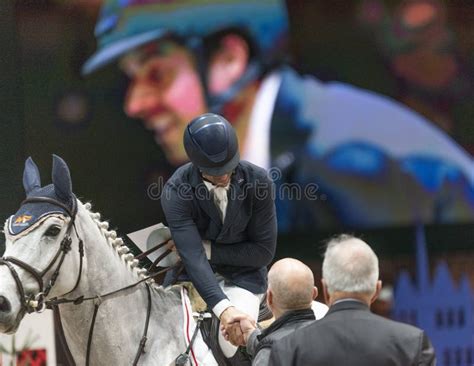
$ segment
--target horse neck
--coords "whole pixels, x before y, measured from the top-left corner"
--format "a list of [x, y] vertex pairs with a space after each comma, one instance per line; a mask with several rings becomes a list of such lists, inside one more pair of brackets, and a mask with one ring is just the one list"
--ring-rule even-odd
[[[95, 324], [91, 352], [91, 364], [101, 364], [130, 365], [143, 333], [148, 303], [148, 294], [144, 284], [140, 284], [130, 291], [125, 292], [114, 298], [103, 301], [99, 308], [99, 312]], [[140, 281], [136, 269], [129, 268], [133, 258], [118, 253], [115, 235], [108, 231], [103, 222], [98, 221], [97, 214], [92, 213], [80, 203], [76, 223], [79, 236], [84, 241], [84, 267], [78, 289], [73, 292], [72, 297], [80, 295], [89, 296], [102, 295]], [[166, 339], [157, 339], [155, 343], [161, 343], [164, 348], [165, 343], [173, 344], [170, 353], [175, 355], [182, 346], [178, 330], [182, 323], [182, 316], [176, 291], [163, 290], [152, 283], [152, 315], [150, 322], [148, 338], [154, 334], [166, 335]], [[94, 304], [90, 301], [79, 306], [68, 304], [60, 307], [64, 330], [68, 344], [77, 364], [84, 364], [87, 345]], [[163, 321], [169, 329], [163, 328]]]
[[[90, 297], [101, 295], [120, 289], [139, 281], [136, 271], [129, 267], [131, 258], [126, 259], [126, 254], [120, 254], [118, 250], [119, 246], [115, 244], [118, 239], [114, 239], [105, 222], [101, 222], [99, 214], [90, 212], [89, 205], [83, 205], [78, 202], [78, 210], [75, 223], [78, 235], [84, 244], [84, 251], [83, 266], [80, 281], [76, 290], [67, 297], [75, 298], [79, 296]], [[119, 295], [115, 298], [105, 298], [100, 305], [94, 327], [93, 345], [91, 349], [91, 364], [123, 364], [118, 358], [119, 354], [126, 355], [133, 353], [132, 347], [136, 350], [140, 334], [143, 329], [142, 324], [147, 305], [147, 296], [144, 285], [139, 285], [130, 292]], [[87, 301], [79, 305], [67, 304], [60, 306], [60, 311], [67, 342], [77, 364], [85, 364], [85, 358], [90, 327], [95, 304], [100, 304], [96, 301]], [[127, 338], [131, 342], [120, 342], [122, 353], [113, 347], [123, 336], [119, 330], [127, 328]]]
[[[83, 205], [79, 204], [78, 214], [76, 222], [79, 237], [84, 241], [84, 254], [85, 252], [83, 274], [79, 287], [82, 293], [98, 294], [129, 285], [139, 280], [136, 270], [130, 267], [133, 257], [124, 253], [120, 254], [119, 249], [123, 243], [120, 238], [116, 238], [116, 233], [113, 231], [108, 231], [108, 223], [100, 220], [100, 214], [91, 212]], [[117, 245], [117, 242], [122, 243]]]

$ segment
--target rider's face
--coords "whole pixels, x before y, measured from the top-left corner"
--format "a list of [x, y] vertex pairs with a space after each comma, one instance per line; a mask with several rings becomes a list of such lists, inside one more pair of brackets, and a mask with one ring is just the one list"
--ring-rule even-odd
[[209, 181], [215, 185], [217, 186], [224, 187], [228, 185], [230, 181], [232, 174], [232, 173], [227, 174], [219, 176], [214, 176], [203, 173], [202, 172], [202, 177]]
[[166, 41], [159, 44], [149, 45], [122, 58], [120, 62], [120, 67], [131, 80], [128, 88], [124, 105], [124, 110], [129, 117], [141, 119], [147, 129], [153, 132], [156, 140], [162, 147], [167, 158], [173, 165], [178, 165], [187, 160], [182, 141], [184, 130], [188, 122], [197, 116], [205, 112], [206, 106], [202, 85], [191, 56], [185, 49], [170, 41]]

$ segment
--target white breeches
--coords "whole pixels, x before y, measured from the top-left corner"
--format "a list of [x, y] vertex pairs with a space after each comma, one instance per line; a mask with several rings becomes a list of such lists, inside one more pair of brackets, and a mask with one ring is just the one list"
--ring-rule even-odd
[[[249, 291], [231, 284], [218, 275], [217, 278], [221, 288], [235, 308], [247, 314], [256, 321], [258, 320], [260, 302], [263, 297], [263, 294], [257, 295]], [[228, 358], [233, 356], [237, 350], [237, 347], [232, 345], [230, 342], [226, 341], [219, 331], [219, 344], [225, 356]]]

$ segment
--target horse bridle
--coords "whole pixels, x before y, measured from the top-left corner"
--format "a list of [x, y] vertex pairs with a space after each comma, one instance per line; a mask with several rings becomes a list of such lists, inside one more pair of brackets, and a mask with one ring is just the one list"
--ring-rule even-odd
[[[86, 365], [89, 365], [94, 326], [98, 310], [100, 305], [103, 300], [135, 287], [153, 277], [168, 271], [176, 267], [175, 265], [164, 269], [149, 273], [146, 277], [132, 284], [111, 292], [105, 294], [88, 297], [80, 296], [71, 300], [63, 297], [73, 292], [78, 286], [81, 280], [84, 252], [84, 247], [82, 239], [78, 235], [75, 225], [75, 220], [77, 212], [77, 203], [75, 197], [73, 197], [73, 206], [72, 211], [68, 206], [61, 202], [52, 198], [46, 197], [30, 197], [23, 201], [21, 205], [28, 203], [48, 203], [61, 208], [68, 214], [71, 219], [68, 225], [65, 236], [62, 240], [59, 248], [52, 260], [44, 270], [40, 272], [28, 264], [14, 257], [4, 257], [0, 258], [0, 265], [6, 265], [10, 271], [18, 289], [20, 298], [21, 308], [28, 313], [44, 311], [47, 307], [53, 309], [56, 318], [59, 322], [61, 335], [61, 341], [66, 349], [66, 353], [72, 365], [74, 362], [63, 333], [60, 318], [58, 305], [62, 304], [71, 303], [75, 305], [79, 305], [86, 301], [97, 301], [94, 305], [94, 310], [90, 327], [87, 345], [86, 358]], [[79, 242], [78, 248], [80, 259], [80, 264], [78, 276], [75, 285], [71, 290], [60, 296], [49, 300], [45, 299], [55, 284], [65, 257], [71, 248], [72, 240], [70, 234], [73, 227]], [[142, 337], [136, 354], [134, 358], [133, 365], [137, 365], [140, 357], [144, 350], [147, 339], [147, 335], [151, 310], [151, 292], [148, 283], [146, 283], [147, 297], [148, 304], [145, 325]], [[38, 284], [39, 288], [39, 292], [35, 295], [27, 296], [17, 271], [13, 265], [20, 267], [32, 276]], [[43, 277], [55, 264], [59, 260], [58, 264], [46, 286], [44, 286]], [[136, 257], [142, 258], [154, 251], [164, 246], [168, 242], [165, 241]], [[171, 252], [168, 250], [153, 263], [152, 268], [157, 268], [157, 263]]]
[[[57, 279], [66, 255], [70, 251], [72, 242], [71, 235], [70, 236], [73, 227], [79, 241], [78, 248], [80, 263], [78, 276], [75, 284], [73, 288], [61, 296], [64, 296], [74, 291], [78, 286], [81, 278], [84, 254], [83, 241], [79, 237], [75, 225], [75, 221], [77, 210], [76, 198], [73, 198], [73, 207], [72, 209], [63, 203], [50, 197], [29, 197], [23, 201], [21, 205], [29, 203], [48, 203], [61, 208], [68, 214], [71, 220], [68, 224], [65, 237], [63, 238], [55, 255], [48, 265], [42, 271], [38, 271], [30, 265], [14, 257], [9, 256], [0, 258], [0, 265], [6, 265], [9, 269], [18, 289], [20, 299], [21, 309], [28, 313], [44, 311], [47, 305], [45, 299], [55, 284]], [[15, 265], [19, 267], [31, 275], [36, 281], [40, 291], [35, 295], [27, 295], [24, 288], [17, 271], [14, 266]], [[58, 263], [51, 277], [46, 286], [44, 286], [43, 278], [57, 262]]]

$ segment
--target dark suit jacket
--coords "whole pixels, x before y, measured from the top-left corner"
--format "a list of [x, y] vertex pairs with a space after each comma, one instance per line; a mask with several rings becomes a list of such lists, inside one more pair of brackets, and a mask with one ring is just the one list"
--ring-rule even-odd
[[[278, 174], [281, 178], [275, 181], [278, 192], [283, 184], [318, 187], [315, 191], [302, 195], [301, 199], [291, 199], [287, 193], [278, 195], [276, 200], [279, 232], [285, 232], [322, 227], [348, 227], [365, 228], [385, 226], [389, 223], [400, 225], [416, 222], [443, 222], [472, 221], [474, 217], [474, 197], [470, 192], [474, 191], [473, 164], [466, 171], [466, 160], [472, 161], [470, 156], [446, 134], [441, 132], [424, 118], [386, 97], [345, 84], [337, 83], [325, 83], [308, 76], [301, 77], [289, 68], [283, 68], [281, 84], [277, 95], [271, 120], [270, 141], [271, 167], [280, 169]], [[405, 135], [408, 141], [415, 133], [417, 142], [412, 151], [396, 156], [388, 152], [405, 145]], [[456, 159], [443, 153], [453, 148], [459, 151]], [[396, 125], [400, 138], [395, 138], [392, 133], [392, 127]], [[339, 141], [336, 145], [329, 147], [329, 140]], [[368, 126], [364, 121], [369, 122], [371, 131], [363, 132]], [[400, 127], [400, 121], [404, 121], [407, 128]], [[369, 140], [369, 135], [379, 137]]]
[[332, 305], [325, 317], [305, 327], [301, 328], [291, 335], [273, 344], [270, 362], [271, 366], [309, 366], [313, 365], [324, 366], [388, 366], [435, 365], [434, 350], [429, 340], [422, 330], [409, 325], [389, 320], [371, 313], [369, 309], [365, 304], [355, 301], [345, 301]]
[[[257, 294], [265, 292], [267, 286], [266, 277], [266, 267], [273, 259], [275, 252], [277, 231], [273, 183], [269, 179], [265, 170], [248, 162], [241, 161], [232, 175], [228, 196], [229, 200], [224, 224], [212, 198], [203, 182], [199, 170], [190, 163], [179, 168], [164, 186], [161, 202], [172, 236], [184, 265], [187, 275], [210, 308], [226, 297], [218, 284], [214, 272], [218, 272], [233, 284]], [[211, 260], [207, 260], [203, 247], [202, 240], [211, 240]]]
[[265, 366], [269, 365], [269, 361], [272, 344], [276, 341], [292, 333], [297, 329], [305, 325], [315, 321], [315, 316], [312, 309], [303, 309], [301, 310], [292, 310], [285, 313], [279, 318], [274, 321], [270, 326], [262, 331], [257, 329], [252, 333], [247, 341], [246, 349], [248, 354], [252, 356], [252, 366]]

